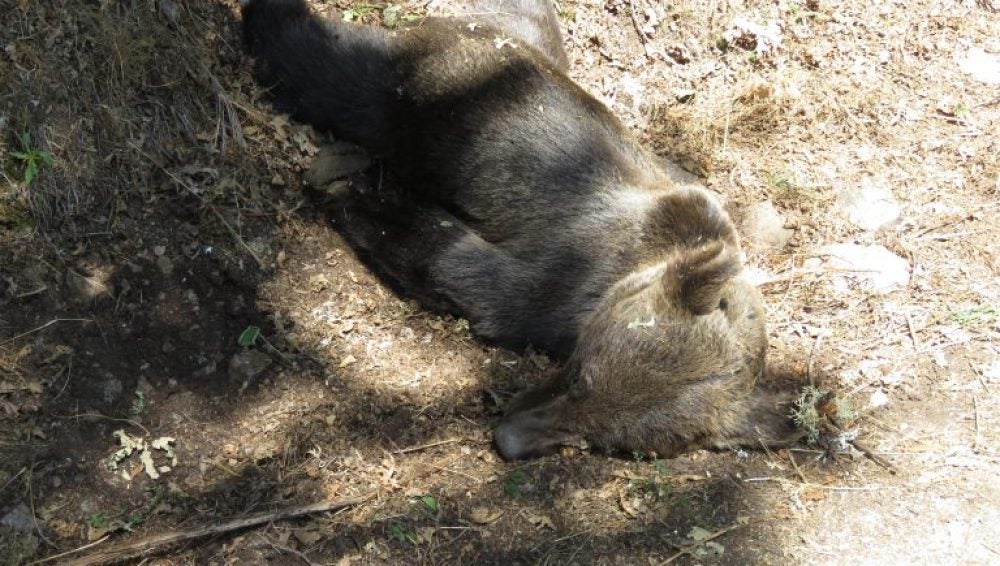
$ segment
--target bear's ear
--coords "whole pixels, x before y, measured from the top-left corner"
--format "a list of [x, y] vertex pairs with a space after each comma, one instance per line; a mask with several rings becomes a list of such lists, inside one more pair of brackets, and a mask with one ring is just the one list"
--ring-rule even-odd
[[668, 297], [693, 315], [704, 315], [712, 312], [719, 307], [725, 285], [740, 272], [741, 267], [738, 255], [735, 249], [721, 242], [715, 242], [697, 248], [682, 251], [663, 275], [663, 285]]

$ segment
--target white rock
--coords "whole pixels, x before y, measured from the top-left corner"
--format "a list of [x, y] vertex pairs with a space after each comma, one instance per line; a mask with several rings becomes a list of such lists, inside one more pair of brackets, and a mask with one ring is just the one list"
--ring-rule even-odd
[[743, 234], [756, 244], [764, 247], [783, 248], [793, 236], [793, 230], [784, 228], [785, 220], [770, 201], [764, 201], [752, 207], [743, 223]]
[[846, 293], [850, 291], [848, 278], [856, 279], [862, 289], [876, 293], [883, 293], [908, 284], [910, 279], [910, 267], [907, 261], [891, 252], [883, 246], [877, 245], [864, 246], [844, 243], [825, 246], [819, 250], [819, 255], [827, 257], [825, 268], [837, 270], [851, 270], [851, 273], [831, 273], [831, 283], [838, 292]]
[[1000, 56], [993, 54], [987, 54], [982, 48], [976, 47], [971, 47], [965, 56], [957, 58], [958, 66], [964, 72], [971, 75], [978, 81], [989, 84], [1000, 84]]
[[1000, 383], [1000, 361], [994, 361], [989, 365], [984, 367], [982, 371], [984, 376], [988, 383]]
[[0, 525], [19, 531], [26, 532], [31, 531], [34, 527], [34, 521], [31, 512], [26, 505], [21, 504], [12, 509], [0, 519]]
[[868, 404], [868, 408], [878, 408], [887, 405], [889, 401], [888, 396], [882, 389], [876, 389], [871, 395]]
[[845, 218], [853, 224], [865, 230], [874, 231], [893, 223], [901, 217], [901, 208], [887, 187], [875, 183], [870, 179], [866, 179], [860, 186], [841, 190], [838, 195], [838, 207]]

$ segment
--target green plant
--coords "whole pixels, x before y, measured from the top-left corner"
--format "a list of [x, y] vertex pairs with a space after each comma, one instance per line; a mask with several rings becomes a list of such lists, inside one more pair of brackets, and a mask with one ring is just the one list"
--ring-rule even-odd
[[951, 315], [951, 318], [960, 325], [964, 327], [984, 323], [988, 324], [996, 322], [1000, 317], [1000, 306], [996, 305], [984, 304], [968, 309], [956, 312]]
[[814, 387], [806, 387], [794, 404], [791, 414], [791, 416], [796, 425], [803, 429], [806, 432], [808, 443], [814, 443], [818, 441], [822, 424], [822, 419], [817, 406], [827, 393]]
[[23, 169], [23, 180], [26, 185], [30, 186], [38, 174], [42, 165], [49, 166], [53, 164], [54, 160], [51, 154], [46, 151], [34, 146], [29, 132], [25, 132], [18, 137], [21, 145], [21, 151], [11, 151], [10, 155], [21, 162]]
[[[859, 414], [853, 403], [850, 399], [811, 386], [803, 389], [802, 393], [795, 402], [790, 416], [794, 421], [805, 433], [809, 443], [817, 443], [826, 423], [833, 424], [835, 429], [845, 428], [858, 418]], [[845, 438], [855, 433], [850, 431], [842, 431], [841, 436]]]
[[393, 4], [389, 4], [382, 12], [382, 21], [383, 25], [389, 28], [395, 28], [405, 22], [410, 22], [418, 20], [422, 16], [412, 13], [406, 12], [403, 6]]
[[96, 529], [100, 529], [106, 527], [109, 523], [110, 520], [106, 513], [100, 512], [91, 515], [87, 518], [87, 522], [89, 526]]
[[147, 405], [147, 401], [144, 394], [140, 390], [136, 389], [134, 398], [131, 406], [129, 412], [130, 417], [135, 418], [141, 415]]
[[525, 471], [519, 469], [512, 472], [505, 478], [502, 485], [504, 493], [512, 497], [516, 497], [521, 495], [523, 486], [528, 483], [530, 478]]
[[250, 325], [245, 328], [238, 338], [238, 344], [242, 347], [251, 347], [256, 344], [257, 340], [261, 338], [261, 330], [258, 326]]
[[[630, 491], [638, 492], [643, 494], [648, 499], [659, 502], [668, 498], [672, 495], [673, 491], [672, 487], [668, 481], [669, 471], [666, 467], [663, 460], [657, 459], [651, 461], [652, 471], [647, 477], [629, 480], [627, 486]], [[641, 457], [635, 460], [637, 461], [643, 461]]]
[[407, 543], [415, 545], [418, 543], [418, 538], [416, 532], [409, 526], [401, 522], [392, 522], [389, 528], [389, 532], [394, 538], [403, 543]]
[[418, 498], [423, 504], [429, 512], [433, 514], [437, 514], [440, 510], [440, 505], [438, 501], [433, 496], [429, 495], [425, 495]]
[[361, 22], [376, 12], [376, 7], [369, 5], [360, 5], [349, 9], [344, 9], [342, 12], [342, 20], [346, 22]]

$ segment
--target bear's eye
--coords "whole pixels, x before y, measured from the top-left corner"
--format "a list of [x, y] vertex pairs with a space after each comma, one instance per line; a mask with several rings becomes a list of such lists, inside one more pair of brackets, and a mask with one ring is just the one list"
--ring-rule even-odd
[[727, 299], [724, 298], [720, 299], [720, 300], [718, 308], [724, 311], [729, 307]]

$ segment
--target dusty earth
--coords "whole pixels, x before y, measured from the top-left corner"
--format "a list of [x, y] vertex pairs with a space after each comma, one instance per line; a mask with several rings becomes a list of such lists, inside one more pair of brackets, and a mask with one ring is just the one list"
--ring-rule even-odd
[[[571, 77], [608, 104], [643, 141], [720, 194], [744, 229], [748, 263], [761, 282], [769, 309], [772, 379], [834, 393], [844, 429], [788, 451], [698, 452], [667, 461], [650, 454], [600, 454], [583, 448], [528, 463], [502, 463], [490, 447], [490, 431], [511, 395], [553, 371], [542, 353], [501, 351], [478, 344], [461, 319], [428, 313], [387, 287], [351, 253], [329, 221], [325, 195], [302, 181], [325, 138], [272, 112], [241, 49], [235, 1], [140, 0], [99, 2], [0, 0], [0, 564], [107, 559], [101, 552], [167, 533], [193, 531], [231, 519], [345, 497], [366, 496], [361, 504], [162, 547], [132, 562], [149, 564], [350, 563], [892, 564], [901, 563], [994, 564], [1000, 562], [1000, 289], [997, 264], [1000, 181], [1000, 16], [990, 0], [909, 2], [560, 0]], [[314, 1], [321, 11], [376, 24], [413, 20], [436, 5]], [[352, 190], [378, 175], [375, 169], [333, 182], [337, 190]]]

